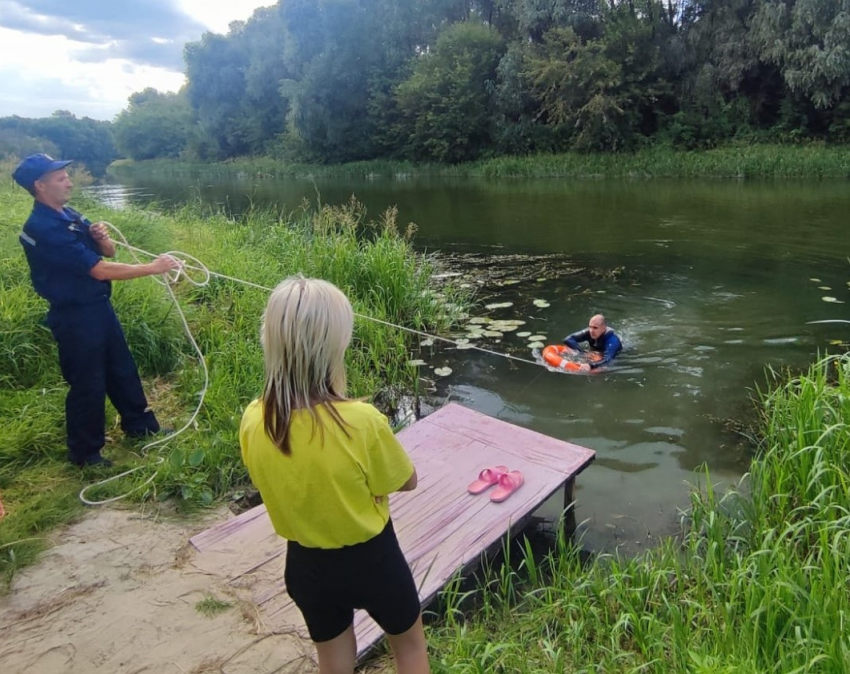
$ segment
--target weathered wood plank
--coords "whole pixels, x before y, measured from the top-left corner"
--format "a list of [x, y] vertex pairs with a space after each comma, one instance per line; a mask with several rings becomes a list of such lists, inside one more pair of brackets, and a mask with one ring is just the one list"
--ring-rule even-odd
[[[423, 606], [429, 603], [457, 571], [477, 561], [485, 550], [497, 543], [513, 527], [526, 520], [541, 503], [580, 473], [595, 458], [592, 450], [524, 429], [451, 403], [400, 432], [399, 439], [415, 463], [420, 480], [416, 491], [391, 495], [391, 511], [398, 538], [415, 577]], [[197, 568], [243, 582], [250, 577], [263, 618], [276, 627], [292, 626], [307, 637], [300, 614], [285, 591], [282, 569], [285, 542], [276, 536], [262, 505], [193, 537], [190, 542], [200, 553], [193, 562]], [[465, 489], [483, 468], [499, 465], [521, 470], [526, 483], [503, 503], [490, 502], [489, 491], [473, 496]], [[362, 610], [355, 617], [359, 656], [365, 653], [381, 637], [381, 631]]]

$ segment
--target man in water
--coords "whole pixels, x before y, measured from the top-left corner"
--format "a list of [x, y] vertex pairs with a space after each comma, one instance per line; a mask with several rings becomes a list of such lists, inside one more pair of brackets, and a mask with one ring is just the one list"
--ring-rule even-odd
[[612, 329], [608, 327], [605, 317], [601, 314], [596, 314], [590, 318], [587, 328], [567, 336], [563, 341], [565, 345], [577, 351], [582, 351], [580, 344], [587, 341], [589, 350], [602, 354], [601, 359], [590, 363], [583, 363], [578, 371], [587, 372], [604, 366], [612, 361], [622, 349], [622, 342]]
[[35, 198], [33, 209], [19, 237], [29, 265], [33, 287], [50, 305], [46, 322], [57, 342], [61, 372], [69, 385], [65, 403], [68, 457], [73, 464], [80, 466], [111, 463], [99, 454], [105, 443], [105, 400], [107, 395], [119, 413], [124, 434], [133, 437], [142, 437], [160, 432], [159, 423], [147, 403], [137, 369], [110, 301], [111, 281], [161, 274], [181, 267], [181, 262], [167, 255], [161, 255], [151, 262], [142, 264], [124, 264], [102, 260], [116, 254], [105, 223], [92, 223], [78, 212], [66, 206], [73, 186], [65, 168], [71, 161], [57, 161], [44, 154], [36, 154], [23, 159], [13, 173], [14, 180]]

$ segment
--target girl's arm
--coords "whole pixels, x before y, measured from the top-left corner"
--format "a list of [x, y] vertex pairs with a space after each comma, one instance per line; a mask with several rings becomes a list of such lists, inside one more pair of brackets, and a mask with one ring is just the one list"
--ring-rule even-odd
[[407, 491], [411, 491], [415, 489], [418, 483], [418, 478], [417, 473], [415, 467], [411, 476], [397, 491], [402, 492]]

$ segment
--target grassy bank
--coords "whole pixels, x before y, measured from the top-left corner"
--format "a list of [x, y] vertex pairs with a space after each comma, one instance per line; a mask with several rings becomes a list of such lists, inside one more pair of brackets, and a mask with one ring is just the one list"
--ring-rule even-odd
[[301, 178], [354, 178], [432, 176], [507, 178], [515, 177], [624, 178], [850, 178], [850, 147], [811, 144], [790, 146], [770, 145], [742, 145], [699, 151], [681, 151], [659, 147], [633, 153], [563, 154], [545, 154], [522, 157], [503, 157], [450, 166], [435, 164], [414, 165], [408, 162], [374, 161], [325, 166], [288, 163], [273, 157], [244, 158], [220, 163], [197, 163], [157, 160], [136, 163], [122, 160], [112, 165], [109, 170], [117, 176], [127, 172], [137, 175], [219, 175], [254, 179], [278, 177]]
[[684, 537], [632, 560], [599, 557], [588, 564], [582, 563], [576, 549], [561, 542], [541, 565], [527, 552], [515, 571], [490, 571], [484, 589], [470, 594], [447, 593], [447, 621], [431, 630], [435, 672], [528, 674], [543, 672], [691, 672], [700, 674], [790, 672], [844, 673], [850, 668], [850, 466], [850, 357], [816, 363], [807, 374], [781, 384], [761, 397], [762, 450], [747, 479], [746, 490], [718, 497], [709, 486], [694, 495]]
[[[345, 206], [303, 210], [285, 217], [271, 212], [253, 212], [236, 221], [187, 209], [167, 215], [135, 210], [112, 212], [95, 204], [82, 205], [91, 220], [106, 219], [118, 226], [133, 245], [155, 253], [180, 249], [204, 262], [211, 270], [270, 288], [295, 271], [328, 279], [349, 293], [356, 313], [411, 327], [442, 330], [461, 312], [465, 299], [435, 292], [431, 284], [432, 266], [413, 251], [407, 233], [397, 231], [392, 211], [376, 222], [367, 222], [363, 210], [354, 202]], [[12, 167], [0, 168], [1, 229], [0, 248], [0, 402], [0, 491], [7, 513], [0, 527], [0, 576], [8, 580], [16, 569], [32, 561], [46, 543], [50, 529], [79, 515], [78, 492], [84, 486], [113, 473], [106, 469], [77, 470], [66, 463], [64, 439], [64, 386], [52, 337], [43, 323], [47, 305], [33, 293], [17, 235], [31, 208], [31, 199], [8, 179]], [[202, 288], [182, 282], [175, 288], [192, 332], [208, 361], [211, 382], [194, 429], [144, 456], [140, 452], [143, 443], [123, 438], [113, 411], [109, 409], [105, 454], [124, 467], [144, 465], [145, 469], [87, 495], [96, 500], [131, 490], [155, 474], [153, 481], [135, 494], [136, 499], [169, 499], [187, 507], [239, 496], [248, 483], [239, 458], [237, 431], [242, 408], [259, 393], [262, 383], [262, 361], [258, 332], [267, 292], [215, 277]], [[165, 289], [149, 278], [114, 284], [113, 300], [143, 378], [151, 402], [163, 423], [180, 428], [195, 408], [203, 382], [202, 371]], [[410, 364], [410, 338], [407, 333], [358, 318], [348, 360], [349, 394], [374, 398], [388, 414], [404, 395], [416, 390], [419, 374]], [[133, 261], [123, 250], [120, 261]]]

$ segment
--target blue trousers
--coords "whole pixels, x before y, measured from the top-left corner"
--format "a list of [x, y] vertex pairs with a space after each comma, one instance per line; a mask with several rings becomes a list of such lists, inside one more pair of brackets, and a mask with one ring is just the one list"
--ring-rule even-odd
[[155, 416], [148, 406], [134, 359], [130, 352], [121, 326], [108, 299], [93, 304], [49, 310], [47, 322], [58, 345], [60, 368], [69, 388], [65, 403], [67, 440], [70, 461], [80, 464], [97, 456], [105, 443], [105, 402], [107, 395], [120, 415], [122, 429], [129, 435], [140, 435], [158, 432], [159, 425]]

